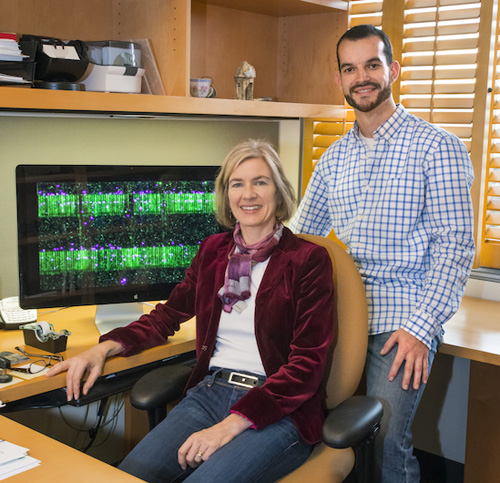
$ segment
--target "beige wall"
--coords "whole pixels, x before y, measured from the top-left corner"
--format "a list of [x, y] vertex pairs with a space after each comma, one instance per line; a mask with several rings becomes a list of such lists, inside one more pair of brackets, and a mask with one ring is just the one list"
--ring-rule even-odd
[[49, 163], [58, 164], [99, 164], [103, 163], [120, 164], [219, 164], [232, 146], [250, 137], [268, 139], [276, 145], [282, 143], [282, 150], [287, 173], [294, 185], [298, 187], [299, 167], [299, 125], [298, 121], [272, 121], [197, 119], [148, 119], [53, 117], [26, 117], [8, 116], [0, 118], [0, 209], [1, 217], [0, 240], [0, 298], [18, 294], [15, 170], [17, 164]]

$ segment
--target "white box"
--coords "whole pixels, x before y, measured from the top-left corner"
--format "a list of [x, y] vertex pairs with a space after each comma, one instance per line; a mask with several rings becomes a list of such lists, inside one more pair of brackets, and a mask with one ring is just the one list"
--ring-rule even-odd
[[87, 91], [111, 92], [134, 93], [141, 93], [141, 84], [145, 69], [141, 68], [130, 67], [109, 65], [100, 65], [89, 63], [86, 73], [79, 82], [82, 83]]
[[86, 72], [79, 82], [83, 84], [88, 91], [112, 92], [141, 93], [141, 87], [142, 80], [145, 70], [142, 66], [141, 59], [142, 48], [140, 44], [130, 41], [107, 41], [96, 41], [86, 42], [90, 61]]

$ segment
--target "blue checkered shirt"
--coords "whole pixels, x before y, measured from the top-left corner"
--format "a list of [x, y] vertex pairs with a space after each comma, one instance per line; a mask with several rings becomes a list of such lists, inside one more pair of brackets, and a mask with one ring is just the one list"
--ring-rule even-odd
[[318, 162], [299, 208], [289, 226], [296, 233], [309, 233], [325, 236], [333, 229], [336, 235], [347, 247], [363, 278], [368, 300], [371, 334], [389, 332], [402, 328], [429, 346], [434, 336], [443, 332], [442, 326], [458, 308], [474, 257], [473, 220], [470, 190], [473, 180], [472, 166], [465, 146], [457, 137], [412, 115], [399, 104], [394, 114], [373, 133], [374, 147], [370, 149], [361, 137], [357, 123], [345, 136], [330, 146]]

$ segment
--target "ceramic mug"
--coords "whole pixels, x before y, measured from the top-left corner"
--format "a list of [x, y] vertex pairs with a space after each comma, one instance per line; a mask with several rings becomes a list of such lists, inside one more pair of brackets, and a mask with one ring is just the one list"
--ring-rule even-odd
[[212, 80], [209, 78], [190, 78], [190, 93], [192, 97], [206, 98], [209, 97], [215, 97], [215, 89], [211, 84]]

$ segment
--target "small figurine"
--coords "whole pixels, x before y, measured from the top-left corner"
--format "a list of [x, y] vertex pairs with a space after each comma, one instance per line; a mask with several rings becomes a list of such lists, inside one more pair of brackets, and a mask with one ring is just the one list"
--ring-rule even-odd
[[234, 75], [235, 83], [235, 91], [234, 98], [242, 100], [253, 100], [253, 94], [254, 80], [256, 76], [255, 68], [246, 61], [244, 61], [241, 66], [237, 70], [235, 77]]

